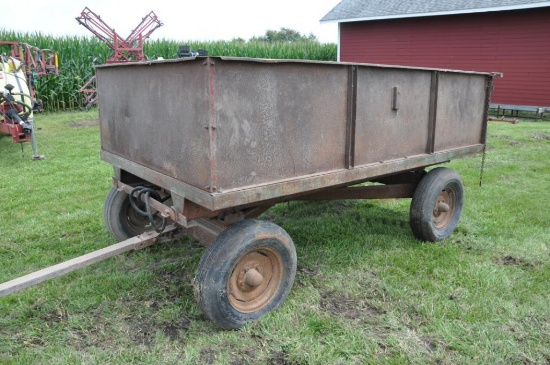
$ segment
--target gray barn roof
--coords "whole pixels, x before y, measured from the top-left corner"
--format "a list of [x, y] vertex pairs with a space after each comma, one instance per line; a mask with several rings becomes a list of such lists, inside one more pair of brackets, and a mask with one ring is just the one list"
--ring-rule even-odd
[[524, 9], [550, 6], [550, 1], [536, 0], [527, 1], [525, 0], [343, 0], [321, 19], [321, 22], [347, 22], [402, 18], [443, 15], [472, 13]]

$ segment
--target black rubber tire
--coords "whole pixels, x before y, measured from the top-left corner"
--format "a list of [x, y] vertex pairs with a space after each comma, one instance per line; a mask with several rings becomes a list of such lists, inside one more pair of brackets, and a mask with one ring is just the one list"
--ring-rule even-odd
[[[247, 219], [234, 224], [220, 235], [204, 254], [200, 262], [194, 282], [198, 304], [204, 313], [210, 320], [223, 329], [237, 329], [249, 322], [254, 321], [282, 305], [292, 288], [296, 274], [297, 258], [294, 243], [284, 229], [270, 222], [251, 219]], [[264, 280], [256, 287], [246, 287], [246, 277], [251, 270], [246, 270], [246, 265], [251, 265], [261, 273]], [[251, 291], [250, 300], [245, 297], [249, 294], [246, 290]], [[260, 264], [253, 266], [258, 257]]]
[[104, 217], [105, 223], [110, 233], [120, 242], [148, 231], [152, 230], [150, 223], [147, 217], [139, 215], [131, 206], [128, 194], [113, 187], [112, 187], [107, 196], [104, 205]]
[[430, 171], [423, 177], [414, 192], [410, 207], [410, 226], [416, 238], [423, 241], [440, 241], [450, 236], [457, 226], [462, 210], [464, 202], [464, 190], [462, 181], [458, 173], [449, 168], [443, 167], [438, 167]]

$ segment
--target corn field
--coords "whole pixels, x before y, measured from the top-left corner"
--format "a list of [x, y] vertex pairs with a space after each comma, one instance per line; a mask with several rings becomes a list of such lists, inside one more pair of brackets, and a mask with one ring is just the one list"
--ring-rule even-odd
[[[59, 37], [47, 36], [40, 33], [22, 33], [0, 30], [0, 41], [16, 41], [30, 44], [41, 49], [50, 49], [58, 52], [60, 70], [60, 74], [39, 78], [36, 86], [37, 98], [41, 99], [44, 105], [44, 109], [51, 112], [76, 109], [82, 106], [84, 99], [83, 94], [78, 91], [94, 74], [94, 65], [102, 64], [112, 55], [109, 47], [97, 38], [71, 36]], [[336, 61], [336, 44], [323, 44], [313, 41], [286, 43], [270, 43], [258, 41], [217, 41], [209, 42], [164, 40], [146, 40], [144, 47], [146, 58], [151, 60], [160, 57], [167, 59], [177, 58], [178, 48], [182, 45], [189, 45], [192, 50], [205, 49], [210, 56], [220, 56], [283, 59], [302, 59], [324, 61]]]

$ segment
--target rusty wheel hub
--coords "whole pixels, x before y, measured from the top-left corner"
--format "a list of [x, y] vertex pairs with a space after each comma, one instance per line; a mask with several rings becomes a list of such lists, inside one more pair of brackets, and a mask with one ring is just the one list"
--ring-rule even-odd
[[271, 248], [267, 247], [261, 247], [248, 252], [240, 258], [230, 276], [227, 286], [229, 302], [237, 310], [244, 313], [251, 313], [259, 310], [268, 305], [275, 295], [280, 287], [283, 276], [283, 266], [282, 259], [279, 253]]
[[434, 225], [439, 229], [446, 227], [452, 220], [456, 207], [457, 202], [457, 198], [454, 190], [450, 189], [444, 189], [438, 197], [434, 207], [433, 214]]

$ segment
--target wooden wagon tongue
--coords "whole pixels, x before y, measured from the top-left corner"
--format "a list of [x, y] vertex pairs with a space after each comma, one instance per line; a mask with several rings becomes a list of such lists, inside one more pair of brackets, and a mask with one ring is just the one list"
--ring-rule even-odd
[[32, 273], [1, 284], [0, 285], [0, 298], [48, 280], [56, 278], [74, 271], [123, 253], [134, 250], [139, 250], [151, 246], [155, 244], [169, 241], [173, 238], [165, 238], [178, 227], [175, 225], [167, 226], [163, 233], [151, 232], [147, 232], [137, 236], [115, 244], [92, 252], [64, 262]]

